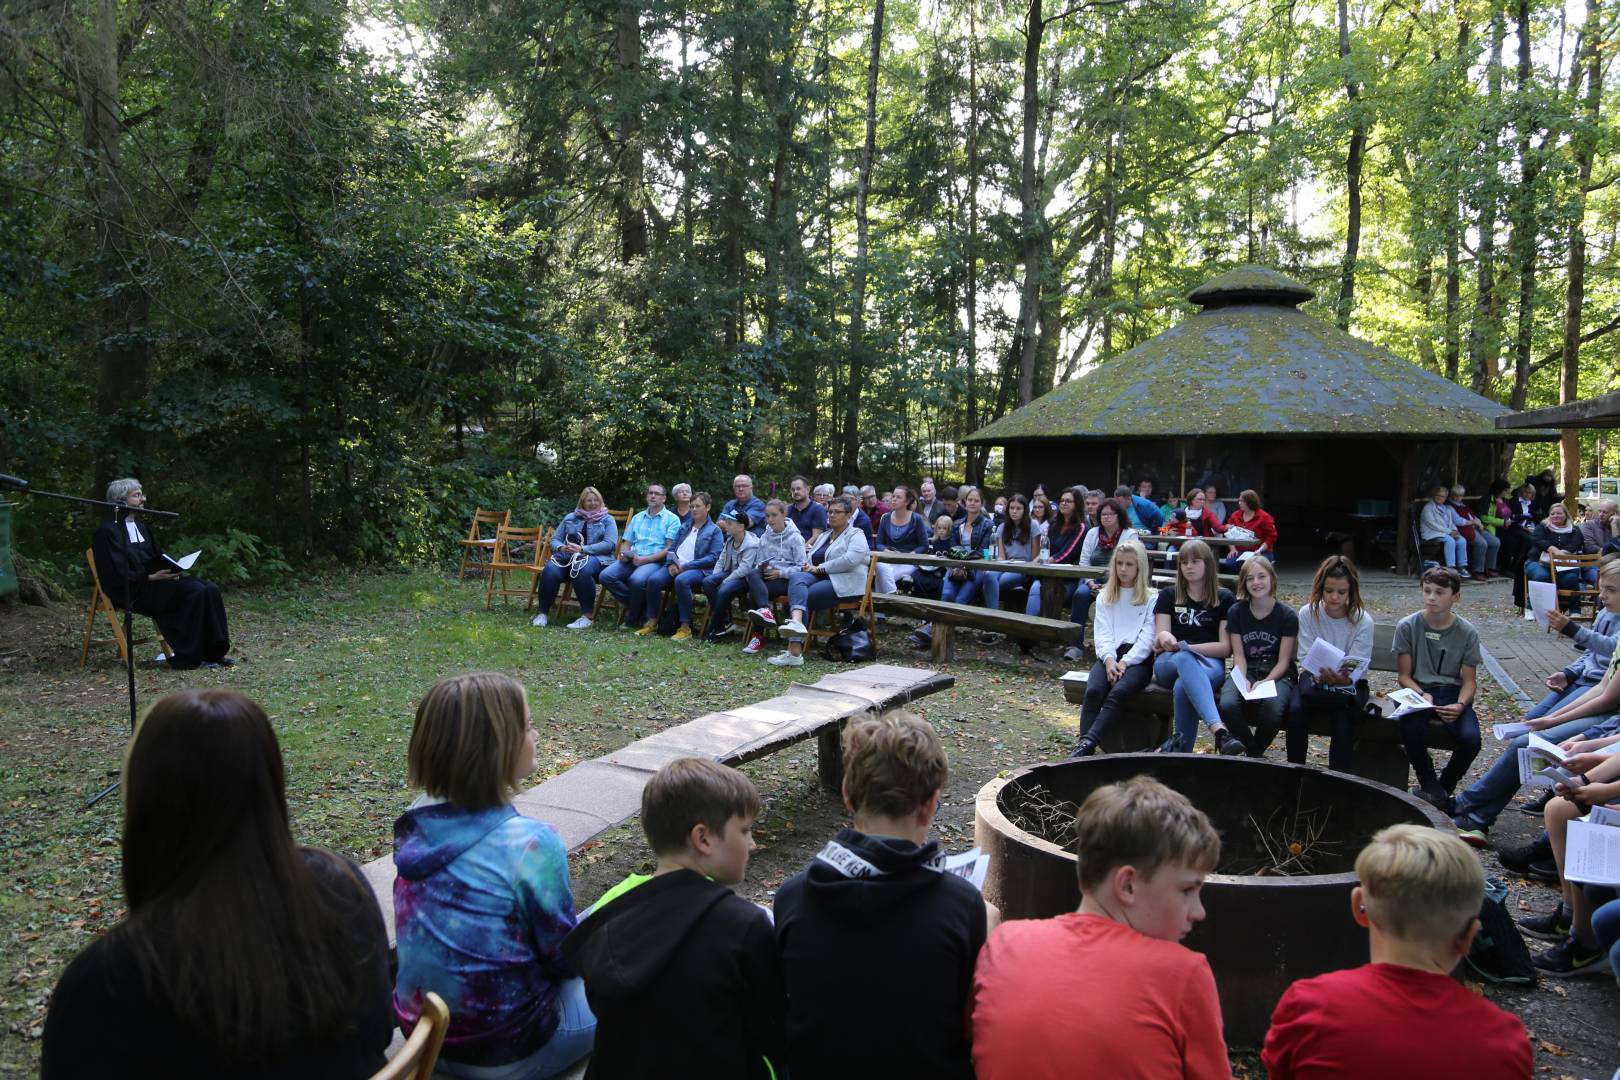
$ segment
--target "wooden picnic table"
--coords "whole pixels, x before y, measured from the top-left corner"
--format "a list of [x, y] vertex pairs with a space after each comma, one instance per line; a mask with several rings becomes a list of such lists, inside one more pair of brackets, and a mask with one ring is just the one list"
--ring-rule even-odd
[[1137, 532], [1137, 538], [1145, 545], [1164, 546], [1183, 543], [1193, 539], [1203, 540], [1207, 544], [1216, 549], [1225, 548], [1229, 549], [1242, 545], [1256, 544], [1256, 540], [1235, 540], [1220, 536], [1184, 536], [1142, 532]]
[[[874, 559], [879, 562], [947, 569], [988, 570], [1019, 573], [1030, 577], [1055, 579], [1065, 581], [1100, 580], [1106, 577], [1107, 568], [1103, 566], [1083, 566], [1074, 564], [1007, 560], [961, 560], [929, 554], [887, 550], [873, 552]], [[1043, 590], [1041, 616], [1048, 619], [1064, 618], [1063, 599], [1060, 589]], [[1232, 575], [1219, 575], [1220, 584], [1235, 588], [1237, 578]]]

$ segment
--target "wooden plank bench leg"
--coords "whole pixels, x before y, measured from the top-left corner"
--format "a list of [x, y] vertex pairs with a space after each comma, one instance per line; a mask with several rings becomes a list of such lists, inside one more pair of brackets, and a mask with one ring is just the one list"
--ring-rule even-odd
[[819, 781], [824, 788], [835, 793], [841, 792], [843, 775], [842, 733], [843, 723], [835, 727], [829, 727], [817, 734], [817, 768]]
[[931, 661], [936, 664], [950, 663], [954, 657], [953, 643], [954, 631], [954, 626], [948, 623], [935, 622], [932, 627], [932, 642]]

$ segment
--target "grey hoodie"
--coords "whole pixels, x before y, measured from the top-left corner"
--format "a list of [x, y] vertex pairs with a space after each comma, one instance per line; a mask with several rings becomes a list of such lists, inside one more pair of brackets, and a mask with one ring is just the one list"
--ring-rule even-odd
[[764, 545], [756, 534], [749, 532], [744, 534], [740, 545], [728, 540], [714, 568], [713, 575], [729, 580], [740, 580], [761, 567]]
[[769, 566], [784, 574], [790, 574], [800, 569], [806, 560], [806, 548], [802, 535], [791, 519], [785, 519], [782, 532], [775, 532], [768, 524], [760, 537], [763, 550], [759, 560], [760, 569]]

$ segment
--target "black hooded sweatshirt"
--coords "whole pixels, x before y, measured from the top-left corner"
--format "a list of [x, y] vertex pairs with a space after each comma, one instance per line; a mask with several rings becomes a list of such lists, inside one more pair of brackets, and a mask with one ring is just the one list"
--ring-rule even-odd
[[776, 930], [787, 991], [786, 1062], [793, 1080], [919, 1077], [972, 1079], [973, 1073], [965, 1020], [971, 999], [974, 965], [986, 938], [986, 909], [981, 895], [967, 879], [938, 870], [942, 857], [937, 841], [925, 845], [843, 829], [806, 869], [783, 884], [775, 902]]
[[780, 1065], [783, 998], [780, 968], [769, 918], [762, 909], [693, 871], [680, 870], [650, 879], [589, 913], [563, 941], [563, 953], [584, 979], [588, 1000], [598, 1024], [586, 1080], [613, 1080], [659, 1076], [746, 1080], [770, 1076], [764, 1058]]

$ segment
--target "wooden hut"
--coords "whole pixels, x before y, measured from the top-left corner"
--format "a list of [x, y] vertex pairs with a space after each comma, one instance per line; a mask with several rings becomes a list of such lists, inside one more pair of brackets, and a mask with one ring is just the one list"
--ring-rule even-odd
[[1392, 531], [1398, 565], [1410, 566], [1411, 505], [1432, 483], [1457, 481], [1481, 495], [1498, 473], [1506, 442], [1556, 439], [1556, 431], [1498, 429], [1494, 421], [1508, 409], [1298, 309], [1315, 294], [1304, 285], [1270, 268], [1242, 265], [1203, 284], [1188, 297], [1200, 310], [1169, 329], [975, 432], [965, 442], [1004, 447], [1006, 485], [1013, 490], [1078, 483], [1106, 487], [1152, 479], [1156, 495], [1214, 483], [1224, 499], [1252, 487], [1278, 522], [1285, 556], [1290, 546], [1323, 541], [1330, 532], [1367, 535]]

